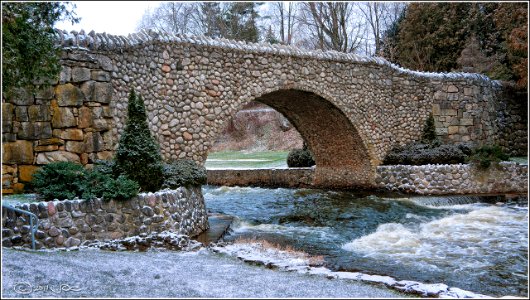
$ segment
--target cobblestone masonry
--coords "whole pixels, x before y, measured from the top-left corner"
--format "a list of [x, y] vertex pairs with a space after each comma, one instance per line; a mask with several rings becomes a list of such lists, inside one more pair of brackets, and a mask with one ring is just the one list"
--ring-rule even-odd
[[[151, 130], [158, 140], [164, 159], [188, 158], [203, 164], [216, 137], [231, 118], [249, 101], [255, 100], [265, 103], [285, 115], [302, 135], [315, 157], [316, 165], [314, 184], [328, 187], [375, 186], [375, 169], [390, 149], [419, 139], [426, 117], [433, 112], [438, 135], [447, 142], [495, 143], [505, 136], [523, 146], [502, 143], [526, 154], [527, 142], [526, 131], [526, 117], [506, 119], [503, 85], [479, 74], [451, 73], [425, 73], [403, 69], [382, 59], [335, 52], [304, 51], [287, 45], [251, 44], [220, 39], [162, 35], [146, 31], [126, 37], [82, 32], [59, 32], [59, 42], [63, 48], [63, 71], [53, 88], [32, 95], [22, 90], [13, 96], [3, 97], [3, 192], [21, 190], [37, 166], [58, 160], [79, 161], [87, 166], [97, 158], [110, 158], [125, 124], [127, 97], [131, 88], [136, 89], [145, 100]], [[503, 134], [503, 130], [515, 130], [515, 136]]]
[[528, 165], [521, 165], [511, 162], [502, 162], [497, 166], [493, 166], [486, 170], [482, 171], [477, 169], [471, 165], [466, 164], [442, 165], [404, 166], [405, 165], [389, 166], [378, 166], [377, 173], [376, 181], [379, 186], [387, 189], [413, 193], [434, 195], [447, 194], [469, 194], [528, 193]]
[[[411, 166], [406, 165], [386, 166], [377, 166], [376, 181], [377, 187], [395, 191], [431, 195], [478, 194], [503, 194], [518, 193], [528, 194], [528, 166], [509, 162], [503, 162], [497, 167], [493, 167], [484, 171], [479, 170], [468, 164]], [[263, 186], [286, 187], [316, 187], [312, 184], [313, 168], [297, 168], [295, 169], [263, 169], [241, 170], [208, 170], [208, 184], [232, 186]]]
[[[86, 241], [118, 239], [145, 233], [168, 231], [193, 236], [198, 234], [208, 228], [207, 214], [200, 186], [173, 190], [164, 190], [154, 193], [144, 193], [130, 200], [121, 202], [112, 200], [107, 202], [99, 200], [72, 200], [43, 202], [19, 205], [18, 208], [32, 212], [39, 217], [39, 225], [36, 234], [36, 248], [74, 247]], [[2, 245], [7, 247], [14, 246], [31, 246], [30, 226], [26, 216], [7, 209], [2, 208]]]

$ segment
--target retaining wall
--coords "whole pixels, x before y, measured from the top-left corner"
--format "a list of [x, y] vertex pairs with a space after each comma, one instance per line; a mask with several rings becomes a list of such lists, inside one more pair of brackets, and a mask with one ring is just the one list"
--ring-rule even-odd
[[[528, 166], [510, 162], [502, 162], [497, 166], [493, 166], [486, 170], [480, 170], [468, 164], [411, 166], [407, 165], [379, 166], [376, 170], [376, 179], [377, 187], [394, 191], [422, 194], [495, 194], [528, 193]], [[294, 169], [260, 169], [238, 170], [208, 170], [208, 184], [216, 185], [235, 186], [314, 187], [319, 187], [313, 183], [313, 168], [296, 168]]]
[[[128, 201], [76, 200], [55, 201], [26, 204], [15, 206], [21, 209], [30, 211], [39, 217], [38, 230], [35, 235], [37, 248], [73, 247], [81, 244], [86, 241], [118, 239], [143, 233], [167, 231], [194, 236], [207, 229], [208, 225], [207, 215], [202, 194], [201, 187], [181, 188], [174, 190], [164, 190], [154, 193], [143, 193]], [[26, 216], [7, 209], [2, 208], [2, 246], [24, 246], [31, 247], [31, 238], [29, 222]]]
[[481, 170], [469, 164], [439, 165], [405, 166], [407, 165], [385, 166], [379, 166], [377, 169], [376, 181], [379, 186], [390, 190], [422, 194], [469, 194], [528, 193], [528, 166], [510, 162], [503, 162], [496, 166], [492, 166], [486, 170]]
[[232, 169], [214, 170], [207, 170], [207, 183], [213, 185], [236, 186], [252, 186], [289, 187], [293, 188], [298, 187], [312, 187], [314, 168], [291, 168], [289, 169], [256, 169], [236, 170]]

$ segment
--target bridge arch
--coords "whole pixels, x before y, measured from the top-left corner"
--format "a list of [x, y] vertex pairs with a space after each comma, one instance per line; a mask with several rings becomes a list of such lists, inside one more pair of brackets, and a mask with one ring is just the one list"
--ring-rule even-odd
[[[372, 185], [375, 174], [374, 154], [369, 151], [370, 147], [365, 146], [370, 143], [363, 138], [357, 128], [340, 108], [331, 101], [306, 87], [290, 85], [273, 90], [269, 89], [259, 94], [254, 98], [245, 98], [232, 115], [227, 118], [214, 130], [219, 134], [229, 121], [244, 105], [253, 100], [267, 105], [284, 115], [298, 131], [312, 152], [316, 163], [315, 175], [313, 185], [325, 187], [348, 187], [359, 186], [366, 187]], [[213, 142], [202, 156], [206, 157]]]

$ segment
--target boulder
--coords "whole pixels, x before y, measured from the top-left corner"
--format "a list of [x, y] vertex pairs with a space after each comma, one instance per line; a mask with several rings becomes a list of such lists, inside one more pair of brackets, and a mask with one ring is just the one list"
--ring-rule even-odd
[[[70, 128], [68, 129], [62, 130], [58, 135], [61, 139], [66, 140], [83, 141], [84, 139], [84, 135], [82, 130], [80, 129], [74, 128]], [[55, 131], [54, 129], [54, 133], [55, 135]]]
[[28, 111], [29, 121], [32, 122], [45, 121], [47, 122], [51, 120], [51, 116], [49, 106], [47, 105], [31, 105], [33, 106], [29, 106]]
[[91, 76], [91, 72], [90, 69], [86, 68], [79, 68], [75, 67], [77, 68], [73, 68], [71, 72], [72, 78], [72, 82], [81, 82], [90, 80]]
[[62, 107], [53, 107], [53, 111], [52, 124], [54, 128], [60, 128], [73, 127], [77, 126], [77, 121], [75, 116], [70, 108]]
[[69, 83], [67, 84], [57, 86], [55, 91], [57, 100], [59, 106], [74, 106], [78, 107], [82, 105], [85, 97], [82, 91], [77, 87]]
[[110, 102], [112, 98], [113, 90], [112, 85], [111, 83], [101, 82], [96, 82], [94, 86], [94, 92], [92, 101], [98, 102], [101, 103], [110, 103]]
[[27, 106], [32, 105], [34, 102], [34, 97], [32, 93], [27, 90], [23, 88], [14, 88], [9, 94], [8, 98], [8, 102], [18, 105], [22, 105]]
[[18, 175], [19, 181], [26, 182], [31, 182], [32, 178], [32, 176], [39, 168], [39, 167], [32, 165], [19, 165], [18, 167], [19, 173], [19, 177]]
[[34, 140], [52, 138], [52, 131], [50, 122], [21, 122], [20, 127], [18, 133], [18, 138], [26, 140]]
[[3, 163], [10, 164], [33, 164], [34, 155], [33, 148], [33, 142], [29, 141], [19, 140], [19, 141], [8, 143], [3, 143]]
[[79, 123], [78, 127], [81, 128], [87, 128], [91, 127], [93, 122], [92, 117], [92, 113], [90, 108], [88, 107], [83, 107], [79, 109]]
[[65, 161], [80, 162], [80, 159], [78, 155], [70, 152], [64, 151], [58, 150], [60, 151], [45, 152], [39, 153], [37, 156], [36, 164], [47, 164], [53, 162], [61, 161]]

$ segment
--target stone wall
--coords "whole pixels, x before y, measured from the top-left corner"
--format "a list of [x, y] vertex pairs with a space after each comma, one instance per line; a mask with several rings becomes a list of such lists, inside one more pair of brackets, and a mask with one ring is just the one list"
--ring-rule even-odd
[[288, 169], [258, 169], [236, 170], [231, 169], [207, 170], [207, 183], [212, 185], [231, 186], [252, 186], [275, 187], [285, 187], [294, 188], [309, 187], [313, 186], [314, 169], [310, 168], [292, 168]]
[[90, 166], [96, 159], [107, 159], [111, 157], [117, 141], [113, 132], [113, 113], [111, 109], [113, 90], [110, 73], [110, 65], [98, 60], [97, 56], [79, 52], [64, 51], [61, 62], [63, 67], [60, 75], [53, 86], [40, 90], [31, 91], [24, 89], [18, 89], [8, 95], [4, 95], [2, 103], [2, 132], [3, 136], [2, 173], [2, 193], [23, 192], [24, 185], [31, 181], [32, 175], [39, 166], [56, 161], [71, 161]]
[[[200, 186], [192, 188], [181, 188], [174, 190], [164, 190], [154, 193], [143, 193], [128, 201], [74, 200], [43, 202], [19, 205], [17, 207], [31, 212], [38, 216], [39, 220], [38, 230], [35, 236], [37, 248], [71, 247], [79, 245], [86, 241], [117, 239], [146, 233], [166, 231], [195, 236], [208, 228], [207, 215]], [[31, 239], [29, 221], [26, 216], [2, 207], [2, 246], [31, 246]]]
[[[171, 36], [147, 31], [126, 37], [82, 32], [59, 32], [59, 44], [64, 48], [63, 71], [53, 89], [34, 95], [22, 92], [18, 97], [3, 97], [3, 130], [4, 140], [3, 191], [20, 190], [37, 165], [56, 160], [70, 160], [90, 164], [97, 158], [109, 158], [124, 127], [129, 90], [133, 88], [144, 97], [150, 128], [161, 146], [161, 153], [165, 159], [191, 159], [203, 164], [214, 141], [231, 119], [244, 105], [254, 100], [267, 104], [283, 114], [300, 133], [313, 153], [316, 163], [314, 178], [320, 185], [332, 187], [375, 186], [375, 170], [390, 149], [419, 139], [428, 113], [434, 114], [438, 135], [447, 142], [470, 142], [476, 144], [500, 143], [516, 149], [527, 149], [525, 118], [513, 118], [506, 124], [503, 85], [482, 75], [462, 73], [426, 73], [403, 69], [383, 59], [336, 52], [307, 51], [288, 46], [248, 43], [200, 37]], [[505, 134], [518, 127], [517, 138], [508, 143], [512, 136]]]
[[376, 180], [379, 186], [389, 190], [423, 194], [441, 195], [442, 194], [491, 194], [528, 193], [528, 165], [522, 165], [512, 162], [502, 162], [497, 166], [492, 166], [486, 170], [480, 170], [468, 164], [407, 166], [409, 165], [383, 166], [378, 167]]
[[510, 88], [507, 88], [504, 92], [506, 95], [502, 97], [503, 100], [500, 104], [500, 108], [497, 113], [498, 122], [501, 128], [501, 135], [499, 141], [499, 143], [507, 153], [513, 156], [528, 156], [528, 94], [514, 91]]
[[[411, 166], [407, 165], [383, 166], [378, 166], [376, 180], [378, 188], [409, 193], [436, 195], [467, 194], [528, 194], [528, 166], [510, 162], [502, 162], [497, 166], [493, 166], [486, 170], [479, 170], [468, 164]], [[303, 187], [320, 188], [314, 181], [314, 168], [296, 168], [294, 169], [266, 169], [236, 170], [228, 169], [208, 170], [208, 184], [231, 186], [263, 186], [299, 188]]]

